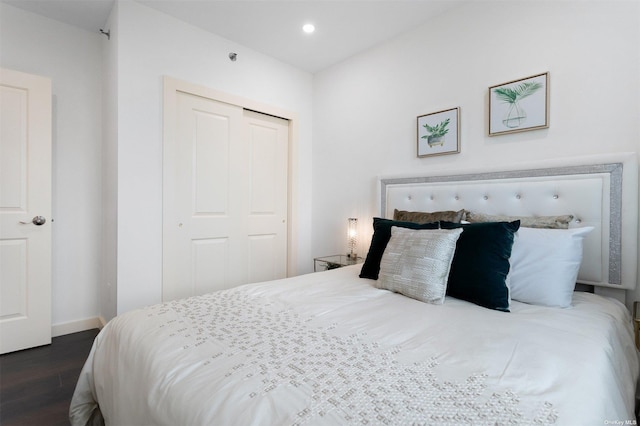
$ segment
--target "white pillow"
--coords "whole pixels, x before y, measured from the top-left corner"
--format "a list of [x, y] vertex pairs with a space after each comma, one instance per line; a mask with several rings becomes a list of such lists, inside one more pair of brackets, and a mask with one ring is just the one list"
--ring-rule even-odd
[[448, 277], [458, 238], [462, 232], [462, 228], [450, 230], [443, 229], [423, 230], [416, 230], [391, 226], [391, 237], [386, 247], [381, 260], [379, 277], [376, 283], [376, 287], [393, 291], [424, 302], [435, 304], [443, 304], [445, 296]]
[[510, 293], [511, 299], [531, 304], [563, 308], [571, 305], [572, 297], [583, 254], [582, 250], [584, 237], [595, 228], [585, 227], [569, 229], [538, 229], [521, 227], [516, 234], [510, 259], [511, 268], [509, 276]]

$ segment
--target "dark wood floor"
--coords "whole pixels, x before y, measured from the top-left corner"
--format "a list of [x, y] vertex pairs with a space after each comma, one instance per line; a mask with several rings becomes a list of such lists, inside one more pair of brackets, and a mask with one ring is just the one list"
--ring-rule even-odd
[[16, 352], [0, 356], [0, 426], [55, 425], [69, 425], [68, 415], [69, 405], [78, 377], [98, 330], [95, 329], [53, 338], [51, 345]]

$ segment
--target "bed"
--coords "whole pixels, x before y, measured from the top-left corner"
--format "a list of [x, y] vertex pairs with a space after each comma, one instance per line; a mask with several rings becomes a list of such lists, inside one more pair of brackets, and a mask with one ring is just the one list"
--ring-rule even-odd
[[[365, 266], [357, 265], [270, 282], [258, 283], [143, 308], [114, 318], [100, 331], [80, 376], [70, 409], [71, 424], [179, 425], [490, 424], [610, 424], [634, 420], [635, 393], [638, 364], [626, 294], [635, 287], [637, 250], [637, 156], [619, 155], [509, 171], [487, 171], [441, 176], [380, 178], [380, 210], [367, 259], [373, 255], [375, 239], [388, 230], [391, 235], [382, 251], [377, 280], [363, 277]], [[574, 278], [588, 291], [571, 291], [567, 307], [556, 307], [548, 292], [536, 293], [537, 286], [518, 294], [517, 284], [536, 274], [530, 267], [516, 266], [488, 278], [507, 285], [508, 300], [498, 297], [496, 306], [446, 294], [455, 270], [464, 274], [470, 269], [460, 250], [465, 235], [497, 229], [513, 238], [506, 261], [525, 266], [531, 252], [522, 249], [527, 232], [539, 236], [558, 235], [579, 241], [585, 259], [576, 265]], [[518, 216], [522, 220], [484, 221], [469, 224], [438, 220], [434, 228], [424, 222], [418, 230], [390, 218], [401, 212], [446, 211]], [[520, 227], [530, 217], [556, 217], [572, 216], [562, 231]], [[429, 254], [450, 253], [426, 267], [419, 262], [393, 275], [398, 263], [422, 258], [423, 246], [433, 246]], [[415, 284], [413, 270], [432, 287], [416, 296], [414, 287], [385, 287], [386, 282]], [[518, 278], [516, 268], [527, 272]]]

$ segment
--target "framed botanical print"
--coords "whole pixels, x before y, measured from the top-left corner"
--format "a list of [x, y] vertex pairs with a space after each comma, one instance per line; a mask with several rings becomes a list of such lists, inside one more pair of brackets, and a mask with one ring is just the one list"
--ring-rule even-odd
[[549, 72], [489, 87], [489, 136], [540, 129], [549, 127]]
[[449, 109], [419, 116], [417, 118], [417, 153], [418, 157], [424, 157], [436, 155], [453, 154], [460, 152], [460, 132], [459, 107]]

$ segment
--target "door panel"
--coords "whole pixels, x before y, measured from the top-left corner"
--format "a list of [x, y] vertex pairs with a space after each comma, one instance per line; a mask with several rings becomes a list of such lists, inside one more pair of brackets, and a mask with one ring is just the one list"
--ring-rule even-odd
[[249, 282], [257, 282], [273, 280], [279, 278], [283, 278], [279, 269], [277, 259], [272, 259], [274, 254], [279, 248], [278, 236], [274, 233], [269, 235], [253, 235], [249, 236], [249, 241], [247, 259]]
[[26, 209], [27, 181], [28, 113], [27, 109], [29, 92], [26, 88], [17, 88], [2, 84], [0, 88], [0, 136], [2, 140], [0, 155], [0, 206], [4, 212], [14, 211], [24, 213]]
[[0, 317], [4, 320], [9, 320], [13, 318], [24, 318], [28, 315], [27, 304], [27, 239], [3, 239], [0, 244]]
[[192, 243], [192, 265], [193, 287], [189, 295], [202, 294], [227, 288], [228, 267], [229, 263], [228, 259], [229, 255], [228, 238], [214, 238], [212, 239], [194, 240]]
[[248, 264], [249, 270], [249, 282], [254, 282], [282, 278], [286, 276], [287, 243], [287, 209], [288, 205], [287, 194], [288, 158], [288, 121], [283, 119], [249, 111], [244, 111], [246, 137], [249, 145], [249, 173], [250, 177], [249, 188], [249, 200], [247, 233], [251, 243], [251, 260]]
[[[0, 354], [51, 343], [51, 83], [49, 79], [0, 68]], [[44, 216], [47, 222], [39, 226], [32, 223], [34, 216]]]
[[229, 117], [203, 111], [194, 111], [196, 127], [194, 154], [194, 214], [225, 214], [227, 211], [229, 175]]
[[185, 93], [177, 92], [175, 140], [164, 144], [163, 221], [163, 301], [200, 294], [211, 288], [220, 289], [227, 288], [241, 281], [230, 252], [238, 245], [235, 227], [232, 217], [238, 214], [237, 208], [230, 203], [231, 182], [235, 180], [232, 163], [239, 154], [239, 148], [232, 144], [232, 139], [241, 137], [242, 108]]
[[250, 123], [249, 125], [250, 139], [251, 164], [250, 189], [250, 214], [275, 214], [277, 200], [278, 170], [277, 155], [279, 154], [277, 150], [277, 129], [270, 129]]

